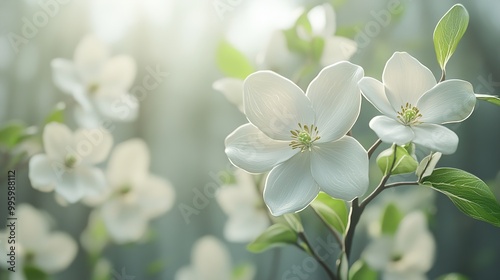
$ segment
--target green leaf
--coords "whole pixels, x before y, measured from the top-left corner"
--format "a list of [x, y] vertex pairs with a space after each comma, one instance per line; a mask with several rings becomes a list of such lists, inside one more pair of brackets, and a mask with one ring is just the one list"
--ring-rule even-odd
[[370, 267], [362, 260], [357, 260], [352, 266], [349, 272], [349, 280], [376, 280], [378, 279], [377, 274], [377, 272]]
[[38, 268], [33, 266], [28, 265], [23, 268], [23, 270], [26, 280], [48, 280], [52, 279], [50, 276], [43, 271]]
[[500, 98], [498, 96], [482, 94], [476, 94], [476, 98], [480, 100], [486, 101], [496, 105], [500, 106]]
[[443, 275], [436, 279], [439, 280], [468, 280], [468, 278], [467, 277], [457, 273], [452, 273], [444, 275]]
[[4, 127], [0, 128], [0, 146], [5, 146], [10, 149], [14, 147], [22, 141], [25, 134], [26, 127], [24, 124], [17, 122], [13, 122], [6, 124]]
[[323, 192], [320, 192], [316, 199], [310, 204], [314, 211], [319, 215], [322, 220], [334, 230], [342, 234], [346, 231], [348, 216], [348, 211], [344, 201], [339, 199], [332, 198], [327, 194]]
[[[392, 175], [408, 173], [414, 172], [417, 169], [418, 163], [410, 154], [407, 149], [400, 146], [393, 146], [388, 149], [383, 151], [378, 155], [377, 160], [377, 164], [385, 176], [388, 174], [390, 169]], [[394, 160], [394, 150], [396, 153], [396, 160]]]
[[437, 59], [442, 69], [444, 70], [448, 61], [455, 51], [459, 42], [467, 29], [469, 21], [469, 15], [465, 7], [460, 4], [456, 4], [440, 19], [434, 31], [433, 38]]
[[232, 276], [231, 279], [234, 280], [253, 279], [255, 276], [256, 271], [254, 266], [250, 264], [242, 264], [235, 267], [232, 272]]
[[52, 122], [64, 123], [64, 111], [66, 107], [65, 103], [64, 102], [60, 102], [58, 103], [57, 103], [54, 109], [45, 119], [45, 124]]
[[254, 68], [246, 57], [238, 50], [227, 41], [223, 41], [219, 44], [216, 55], [217, 59], [217, 64], [222, 73], [229, 77], [244, 79], [250, 74], [254, 72]]
[[400, 211], [395, 204], [391, 203], [386, 206], [382, 216], [381, 227], [381, 232], [384, 234], [390, 235], [394, 235], [396, 232], [400, 222], [402, 220], [403, 216], [403, 215]]
[[167, 262], [161, 259], [158, 259], [158, 260], [151, 262], [147, 267], [147, 271], [148, 275], [152, 276], [160, 273], [165, 270], [166, 266], [167, 266]]
[[475, 176], [462, 170], [450, 168], [438, 168], [429, 176], [422, 179], [422, 184], [429, 186], [438, 191], [448, 196], [455, 205], [458, 208], [467, 215], [473, 218], [487, 222], [500, 228], [500, 206], [488, 186], [481, 180]]
[[323, 53], [325, 42], [323, 38], [319, 37], [314, 37], [311, 42], [311, 45], [312, 57], [315, 61], [319, 62], [321, 59]]
[[302, 225], [300, 217], [298, 214], [285, 214], [284, 217], [287, 222], [289, 225], [295, 232], [300, 233], [304, 231], [303, 225]]
[[271, 226], [267, 229], [251, 243], [247, 245], [247, 249], [251, 252], [255, 253], [259, 253], [271, 248], [288, 244], [297, 244], [297, 234], [289, 227], [283, 224], [278, 223]]

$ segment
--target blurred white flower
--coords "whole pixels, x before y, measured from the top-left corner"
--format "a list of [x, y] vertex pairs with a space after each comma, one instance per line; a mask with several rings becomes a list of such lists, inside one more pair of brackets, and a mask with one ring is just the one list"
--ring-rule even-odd
[[52, 61], [53, 79], [56, 86], [66, 93], [71, 94], [79, 105], [75, 111], [75, 118], [82, 127], [95, 127], [101, 124], [101, 117], [116, 121], [133, 121], [138, 115], [138, 100], [128, 92], [136, 76], [136, 64], [132, 57], [124, 55], [110, 57], [109, 51], [98, 38], [89, 35], [81, 40], [75, 51], [73, 61], [61, 58], [57, 58]]
[[107, 176], [109, 187], [106, 193], [86, 200], [87, 204], [96, 205], [100, 204], [99, 212], [112, 240], [118, 243], [134, 242], [140, 239], [146, 231], [151, 220], [167, 212], [173, 205], [175, 195], [173, 187], [164, 179], [149, 173], [150, 155], [147, 145], [141, 139], [132, 139], [117, 145], [112, 154], [108, 163]]
[[420, 212], [412, 212], [405, 217], [400, 223], [394, 236], [390, 236], [384, 235], [375, 240], [367, 247], [363, 253], [363, 257], [369, 266], [377, 270], [382, 272], [384, 280], [391, 280], [408, 279], [412, 280], [427, 279], [425, 275], [430, 269], [434, 261], [435, 249], [435, 242], [433, 237], [427, 227], [427, 222], [425, 216]]
[[449, 80], [437, 83], [431, 71], [406, 52], [397, 52], [387, 61], [383, 74], [383, 83], [370, 77], [363, 78], [359, 83], [364, 96], [385, 116], [376, 116], [370, 122], [370, 126], [382, 141], [401, 145], [411, 142], [444, 154], [451, 154], [456, 151], [459, 139], [454, 132], [440, 124], [464, 121], [473, 111], [476, 100], [472, 86], [469, 82], [458, 80]]
[[[23, 269], [28, 266], [36, 268], [48, 274], [60, 272], [69, 266], [76, 256], [77, 252], [77, 244], [68, 234], [61, 232], [50, 232], [50, 219], [45, 215], [28, 204], [20, 204], [17, 209], [15, 245], [16, 250], [15, 273], [10, 273], [11, 279], [24, 280]], [[9, 227], [6, 231], [0, 231], [0, 255], [4, 258], [10, 251], [10, 245], [7, 240], [10, 235]], [[9, 264], [2, 259], [0, 263], [0, 267], [8, 268]]]
[[113, 142], [111, 134], [103, 128], [97, 129], [80, 129], [73, 133], [63, 124], [53, 122], [46, 125], [43, 132], [43, 145], [45, 150], [45, 154], [37, 154], [30, 159], [29, 166], [29, 178], [33, 187], [40, 191], [47, 192], [54, 191], [68, 202], [73, 203], [86, 196], [97, 195], [105, 190], [106, 185], [104, 173], [99, 169], [92, 166], [105, 160], [112, 146]]
[[[180, 268], [175, 275], [175, 280], [232, 280], [232, 267], [230, 255], [223, 243], [213, 236], [206, 236], [199, 239], [195, 244], [192, 250], [191, 259], [191, 265]], [[245, 274], [237, 278], [239, 280], [252, 280], [254, 277], [255, 271], [252, 266]]]
[[357, 83], [363, 76], [363, 68], [347, 62], [341, 62], [324, 68], [308, 87], [306, 94], [291, 81], [271, 71], [260, 71], [250, 75], [244, 82], [244, 103], [246, 115], [250, 123], [241, 126], [227, 137], [225, 143], [227, 156], [234, 165], [252, 173], [261, 173], [271, 170], [267, 178], [264, 193], [264, 199], [272, 214], [276, 216], [301, 210], [309, 205], [321, 190], [336, 198], [347, 200], [351, 200], [364, 194], [368, 186], [368, 157], [364, 148], [354, 138], [345, 135], [353, 126], [360, 112], [361, 96]]
[[270, 226], [270, 221], [261, 196], [258, 190], [255, 182], [253, 176], [240, 169], [235, 171], [236, 183], [234, 184], [222, 186], [219, 190], [216, 197], [218, 202], [225, 214], [229, 216], [224, 228], [224, 235], [227, 240], [233, 242], [248, 242], [252, 241], [266, 229]]
[[243, 80], [236, 78], [226, 77], [217, 80], [213, 83], [212, 87], [223, 94], [229, 102], [238, 107], [238, 109], [244, 114], [243, 99]]

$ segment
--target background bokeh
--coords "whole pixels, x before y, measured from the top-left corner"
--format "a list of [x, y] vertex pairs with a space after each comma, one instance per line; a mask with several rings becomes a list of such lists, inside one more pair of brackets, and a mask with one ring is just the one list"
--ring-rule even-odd
[[[168, 213], [153, 222], [153, 243], [125, 246], [113, 246], [105, 252], [118, 272], [123, 268], [137, 279], [172, 279], [178, 268], [189, 263], [192, 245], [199, 237], [209, 234], [222, 238], [222, 229], [226, 218], [215, 200], [186, 223], [178, 209], [181, 204], [192, 205], [193, 192], [217, 181], [217, 176], [231, 168], [224, 152], [224, 138], [237, 127], [245, 122], [245, 117], [218, 92], [212, 89], [213, 81], [222, 77], [215, 63], [215, 50], [221, 39], [226, 38], [249, 57], [255, 57], [265, 46], [273, 30], [287, 27], [293, 22], [297, 8], [329, 1], [237, 0], [222, 16], [213, 8], [216, 2], [231, 2], [223, 0], [67, 0], [43, 28], [16, 52], [6, 36], [11, 32], [21, 34], [24, 21], [42, 8], [36, 0], [12, 1], [1, 0], [0, 5], [0, 124], [15, 119], [38, 126], [58, 101], [67, 101], [71, 107], [71, 100], [54, 86], [51, 75], [50, 61], [58, 57], [71, 58], [75, 47], [83, 36], [93, 32], [106, 41], [115, 53], [129, 54], [136, 59], [138, 66], [137, 85], [147, 73], [146, 69], [158, 67], [170, 75], [140, 103], [140, 117], [133, 123], [117, 123], [114, 132], [115, 144], [135, 136], [144, 139], [152, 151], [152, 172], [170, 180], [176, 189], [176, 204]], [[351, 61], [365, 68], [366, 75], [380, 79], [385, 62], [396, 51], [407, 51], [431, 69], [437, 78], [441, 74], [433, 51], [432, 32], [439, 18], [457, 1], [401, 0], [405, 11], [391, 17], [387, 24], [377, 21], [377, 12], [385, 9], [388, 1], [332, 0], [336, 10], [339, 32], [363, 45]], [[474, 279], [495, 279], [500, 272], [500, 229], [467, 217], [458, 211], [446, 197], [438, 194], [431, 226], [438, 245], [435, 265], [429, 274], [432, 279], [447, 272], [460, 272]], [[500, 2], [493, 0], [461, 1], [470, 13], [470, 25], [454, 56], [447, 66], [449, 78], [460, 78], [471, 82], [478, 93], [499, 94], [500, 90]], [[450, 126], [460, 137], [459, 149], [454, 155], [443, 157], [439, 165], [460, 168], [476, 175], [489, 183], [496, 195], [500, 199], [500, 148], [500, 109], [493, 105], [478, 101], [475, 112], [466, 122]], [[18, 202], [27, 202], [50, 213], [57, 222], [57, 229], [67, 231], [77, 239], [86, 225], [89, 208], [79, 204], [63, 208], [56, 203], [52, 194], [42, 193], [31, 189], [25, 165], [18, 168]], [[256, 255], [246, 252], [244, 244], [228, 244], [235, 264], [252, 261], [258, 268], [256, 279], [266, 279], [275, 253], [271, 251]], [[368, 121], [378, 113], [365, 101], [362, 113], [352, 133], [368, 148], [377, 138], [368, 126]], [[67, 270], [59, 274], [57, 279], [87, 279], [89, 275], [85, 255], [82, 251]], [[278, 274], [303, 261], [304, 254], [294, 248], [284, 248]], [[165, 263], [164, 269], [153, 275], [147, 272], [148, 264], [158, 260]], [[0, 221], [5, 220], [6, 201], [2, 192], [0, 202]], [[364, 239], [361, 234], [356, 252], [360, 252]], [[321, 279], [323, 272], [319, 270], [314, 279]], [[378, 23], [379, 29], [365, 29]]]

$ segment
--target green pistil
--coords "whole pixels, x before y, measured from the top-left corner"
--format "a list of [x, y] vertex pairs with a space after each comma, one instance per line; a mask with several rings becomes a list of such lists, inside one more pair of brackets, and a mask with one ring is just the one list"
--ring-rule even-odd
[[123, 196], [131, 192], [132, 188], [130, 185], [125, 185], [123, 186], [119, 189], [118, 194]]
[[69, 156], [67, 156], [64, 162], [65, 167], [69, 169], [71, 169], [75, 166], [77, 162], [77, 158], [71, 155]]
[[97, 83], [93, 83], [89, 85], [87, 89], [90, 94], [95, 94], [99, 89], [99, 85]]
[[398, 113], [397, 119], [403, 124], [407, 126], [415, 125], [420, 123], [419, 120], [422, 116], [418, 108], [408, 103], [404, 106], [405, 107], [401, 106], [401, 110]]
[[316, 126], [312, 125], [311, 126], [303, 125], [299, 123], [298, 125], [300, 129], [290, 131], [292, 135], [292, 140], [289, 145], [293, 149], [300, 148], [301, 152], [303, 152], [306, 150], [311, 150], [312, 144], [317, 140], [321, 138], [318, 135], [318, 130]]

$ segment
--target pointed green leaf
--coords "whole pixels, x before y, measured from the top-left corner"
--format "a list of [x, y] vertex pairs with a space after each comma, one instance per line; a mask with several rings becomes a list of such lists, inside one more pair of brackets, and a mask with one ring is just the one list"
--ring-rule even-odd
[[[388, 149], [383, 151], [378, 155], [377, 160], [377, 164], [385, 176], [388, 174], [390, 169], [392, 175], [408, 173], [414, 172], [417, 169], [418, 163], [409, 153], [408, 150], [400, 146], [396, 146], [395, 150], [394, 145]], [[394, 160], [394, 149], [396, 153], [396, 160]]]
[[496, 105], [500, 106], [500, 98], [498, 96], [482, 94], [476, 94], [476, 98], [480, 100], [486, 101]]
[[440, 19], [434, 31], [433, 37], [436, 54], [440, 67], [444, 70], [448, 61], [455, 51], [460, 40], [464, 34], [468, 26], [469, 20], [469, 15], [465, 7], [460, 4], [456, 4]]
[[27, 265], [23, 269], [24, 275], [26, 279], [27, 280], [51, 280], [52, 278], [47, 274], [43, 271], [36, 267]]
[[231, 279], [234, 280], [254, 279], [255, 278], [256, 270], [254, 266], [250, 264], [246, 263], [247, 264], [242, 264], [235, 267], [232, 272], [232, 276]]
[[333, 198], [324, 192], [320, 192], [316, 199], [310, 204], [314, 211], [319, 215], [321, 219], [333, 229], [342, 234], [346, 231], [348, 216], [348, 211], [344, 201], [342, 200]]
[[289, 225], [295, 232], [300, 233], [304, 231], [303, 225], [302, 225], [300, 217], [298, 214], [285, 214], [284, 217], [287, 222]]
[[8, 148], [12, 148], [18, 144], [23, 140], [23, 136], [25, 135], [26, 126], [24, 124], [17, 122], [11, 122], [0, 128], [0, 146], [4, 146]]
[[283, 224], [278, 223], [271, 226], [267, 229], [251, 243], [247, 245], [247, 249], [251, 252], [256, 253], [262, 252], [266, 250], [274, 247], [281, 246], [288, 244], [297, 244], [297, 234], [289, 227]]
[[318, 62], [321, 60], [323, 53], [325, 42], [323, 38], [319, 37], [314, 37], [311, 42], [311, 46], [312, 56], [313, 59]]
[[370, 267], [362, 260], [357, 260], [352, 266], [349, 272], [349, 280], [376, 280], [378, 279], [377, 274], [377, 272]]
[[244, 79], [250, 74], [254, 72], [254, 68], [246, 57], [238, 50], [227, 41], [222, 41], [219, 45], [217, 51], [216, 58], [217, 56], [217, 64], [222, 73], [229, 77]]
[[402, 220], [403, 216], [403, 215], [399, 209], [397, 208], [395, 204], [391, 203], [386, 206], [382, 216], [381, 227], [381, 232], [384, 234], [390, 235], [394, 235], [396, 232], [400, 222]]
[[487, 185], [481, 180], [475, 176], [462, 170], [450, 168], [438, 168], [429, 176], [422, 179], [422, 184], [430, 187], [448, 196], [455, 205], [458, 208], [467, 215], [473, 218], [487, 222], [500, 228], [500, 206], [495, 197]]
[[63, 102], [59, 102], [55, 107], [53, 111], [47, 116], [45, 120], [45, 124], [52, 122], [64, 123], [64, 111], [66, 107], [65, 103]]

